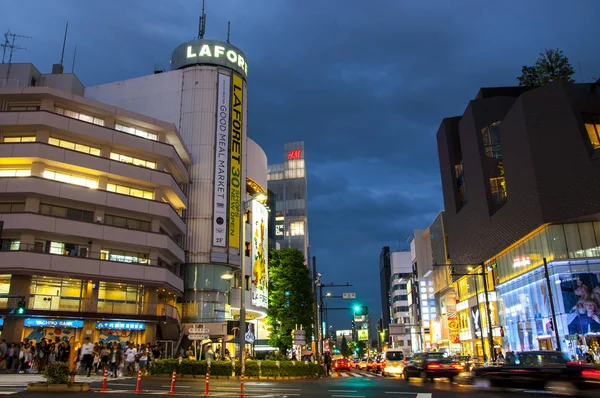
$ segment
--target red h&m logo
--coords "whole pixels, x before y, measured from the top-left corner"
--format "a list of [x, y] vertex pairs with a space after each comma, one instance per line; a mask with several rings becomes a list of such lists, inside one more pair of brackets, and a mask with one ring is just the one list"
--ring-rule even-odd
[[301, 150], [299, 149], [297, 150], [292, 150], [288, 152], [287, 159], [290, 160], [296, 159], [300, 159], [301, 155]]

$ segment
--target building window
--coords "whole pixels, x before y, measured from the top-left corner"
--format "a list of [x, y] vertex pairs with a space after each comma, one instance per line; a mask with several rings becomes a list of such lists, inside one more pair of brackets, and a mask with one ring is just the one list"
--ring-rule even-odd
[[120, 251], [116, 250], [103, 249], [101, 252], [101, 260], [105, 260], [119, 262], [134, 263], [151, 264], [147, 254], [131, 252]]
[[93, 222], [93, 212], [84, 210], [51, 205], [42, 203], [40, 206], [40, 212], [41, 214], [70, 219], [71, 220], [87, 222]]
[[289, 232], [291, 236], [304, 236], [304, 222], [299, 221], [301, 222], [294, 222], [290, 223], [290, 228]]
[[69, 110], [59, 107], [55, 107], [55, 112], [57, 113], [71, 118], [80, 120], [85, 122], [92, 123], [97, 125], [104, 126], [104, 120], [100, 118], [94, 117], [90, 115], [85, 114]]
[[0, 213], [22, 212], [24, 212], [25, 208], [25, 203], [0, 203]]
[[147, 191], [139, 189], [121, 185], [111, 183], [107, 183], [107, 191], [113, 192], [130, 196], [152, 200], [154, 199], [154, 193], [151, 191]]
[[110, 156], [111, 159], [117, 161], [127, 163], [152, 169], [156, 169], [156, 163], [136, 158], [121, 154], [112, 152]]
[[466, 183], [464, 173], [464, 168], [462, 162], [454, 166], [455, 167], [456, 187], [458, 195], [459, 203], [458, 209], [465, 205], [467, 201], [466, 190]]
[[4, 137], [3, 140], [4, 143], [18, 143], [33, 142], [37, 141], [35, 136], [13, 136], [11, 137]]
[[491, 194], [493, 201], [497, 204], [503, 203], [507, 199], [507, 195], [505, 179], [504, 177], [497, 177], [495, 178], [490, 178], [490, 186]]
[[20, 240], [18, 239], [2, 239], [1, 242], [1, 251], [16, 251], [20, 250]]
[[584, 118], [585, 127], [591, 144], [594, 150], [600, 148], [600, 115], [586, 114], [585, 113]]
[[30, 170], [24, 169], [0, 169], [0, 177], [29, 177], [31, 174]]
[[19, 111], [39, 111], [40, 109], [40, 104], [38, 103], [12, 103], [8, 105], [8, 111], [18, 112]]
[[56, 171], [48, 170], [43, 171], [43, 178], [53, 180], [70, 184], [82, 186], [94, 189], [98, 189], [98, 180], [96, 179], [74, 175], [64, 173]]
[[150, 222], [111, 215], [106, 215], [104, 219], [105, 224], [117, 227], [126, 228], [143, 231], [150, 231], [151, 227], [151, 223]]
[[159, 139], [157, 134], [151, 133], [132, 127], [126, 126], [116, 123], [115, 125], [115, 129], [126, 133], [147, 139], [155, 141]]
[[97, 156], [101, 156], [101, 149], [92, 147], [85, 145], [76, 143], [56, 138], [50, 137], [48, 142], [49, 144], [67, 149], [73, 150]]
[[502, 160], [502, 154], [500, 142], [500, 135], [499, 126], [501, 122], [497, 121], [484, 128], [481, 130], [482, 134], [483, 143], [485, 155], [489, 157], [500, 160]]

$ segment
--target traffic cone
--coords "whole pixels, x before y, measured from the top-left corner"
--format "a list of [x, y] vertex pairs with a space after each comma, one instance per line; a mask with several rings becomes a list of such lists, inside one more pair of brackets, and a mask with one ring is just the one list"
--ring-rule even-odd
[[140, 393], [142, 392], [141, 387], [141, 377], [142, 373], [140, 369], [138, 372], [138, 376], [136, 385], [136, 389], [135, 391], [136, 393]]
[[102, 388], [101, 386], [100, 392], [106, 392], [107, 390], [107, 368], [104, 368], [103, 379]]
[[174, 394], [176, 393], [175, 390], [176, 371], [175, 369], [174, 369], [172, 374], [172, 378], [171, 389], [169, 392], [169, 394]]

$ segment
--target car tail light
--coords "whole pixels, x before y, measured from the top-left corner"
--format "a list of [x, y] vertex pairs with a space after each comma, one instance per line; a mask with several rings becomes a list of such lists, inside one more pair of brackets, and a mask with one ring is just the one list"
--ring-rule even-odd
[[387, 366], [386, 365], [386, 361], [383, 361], [382, 364], [383, 367]]
[[568, 365], [576, 365], [587, 364], [587, 362], [575, 361], [570, 361], [565, 363]]
[[403, 362], [406, 366], [407, 363], [407, 359], [404, 359]]
[[427, 369], [440, 369], [443, 367], [439, 364], [438, 364], [432, 363], [434, 364], [429, 364], [427, 365]]
[[583, 377], [594, 378], [600, 378], [600, 370], [592, 369], [587, 369], [582, 371], [582, 375]]
[[463, 370], [464, 368], [464, 366], [460, 364], [452, 364], [452, 368], [459, 370]]

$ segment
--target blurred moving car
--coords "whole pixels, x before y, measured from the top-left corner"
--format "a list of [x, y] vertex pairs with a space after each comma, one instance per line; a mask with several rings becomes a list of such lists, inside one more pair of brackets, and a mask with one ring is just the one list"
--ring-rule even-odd
[[565, 353], [554, 351], [530, 351], [528, 352], [520, 352], [507, 357], [504, 364], [500, 365], [478, 367], [473, 370], [474, 384], [483, 387], [524, 388], [532, 390], [545, 390], [553, 393], [565, 395], [575, 395], [586, 390], [597, 390], [600, 397], [600, 369], [591, 365], [572, 362]]
[[419, 377], [424, 381], [433, 381], [434, 378], [448, 378], [451, 382], [458, 374], [464, 370], [464, 366], [459, 363], [454, 362], [443, 353], [439, 352], [428, 352], [426, 353], [418, 353], [413, 355], [411, 360], [404, 369], [404, 379], [408, 381], [410, 377]]
[[377, 373], [381, 372], [384, 365], [384, 359], [380, 356], [376, 356], [378, 357], [374, 358], [374, 362], [372, 370], [373, 372]]
[[342, 358], [334, 361], [333, 366], [333, 370], [338, 371], [345, 370], [350, 371], [351, 367], [350, 361], [344, 358]]
[[366, 366], [366, 370], [369, 371], [373, 371], [375, 365], [375, 361], [374, 358], [368, 358], [367, 361]]
[[362, 370], [366, 370], [367, 368], [367, 364], [368, 360], [366, 358], [362, 358], [356, 367], [358, 369]]
[[403, 374], [405, 365], [404, 362], [404, 352], [400, 349], [388, 349], [384, 355], [384, 360], [382, 370], [381, 369], [382, 376], [399, 376]]

